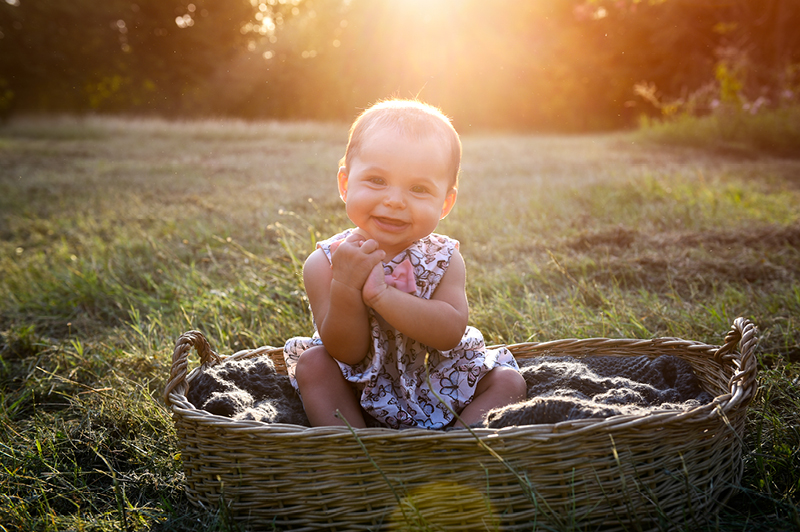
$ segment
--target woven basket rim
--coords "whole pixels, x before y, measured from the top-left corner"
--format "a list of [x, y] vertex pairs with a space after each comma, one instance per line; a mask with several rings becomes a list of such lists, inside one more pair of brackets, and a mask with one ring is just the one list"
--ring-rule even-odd
[[[673, 337], [661, 337], [649, 339], [613, 338], [572, 338], [542, 342], [527, 342], [502, 345], [510, 349], [515, 357], [526, 358], [548, 356], [547, 351], [582, 348], [586, 353], [568, 353], [574, 357], [595, 356], [589, 351], [601, 348], [674, 347], [705, 354], [719, 364], [731, 364], [732, 372], [727, 393], [716, 395], [711, 402], [683, 410], [655, 408], [646, 413], [616, 415], [604, 418], [592, 418], [566, 421], [550, 424], [521, 425], [497, 428], [476, 428], [468, 430], [434, 430], [422, 428], [408, 428], [400, 430], [380, 427], [359, 428], [339, 427], [316, 427], [249, 420], [239, 420], [217, 415], [195, 407], [186, 397], [187, 385], [203, 368], [212, 366], [225, 360], [279, 354], [281, 362], [283, 348], [267, 346], [239, 351], [230, 355], [219, 355], [213, 351], [202, 333], [194, 330], [183, 333], [176, 343], [170, 377], [164, 393], [164, 400], [175, 416], [190, 418], [197, 422], [236, 431], [268, 434], [272, 437], [291, 437], [336, 438], [355, 431], [359, 437], [368, 439], [401, 433], [410, 439], [433, 438], [474, 439], [475, 435], [490, 438], [509, 434], [545, 437], [555, 435], [579, 435], [587, 432], [624, 430], [647, 424], [682, 421], [700, 422], [748, 404], [755, 394], [757, 366], [754, 353], [757, 342], [756, 327], [749, 319], [739, 317], [735, 320], [721, 346]], [[201, 365], [188, 372], [188, 354], [193, 347], [200, 355]], [[613, 356], [638, 356], [638, 353], [621, 353]], [[525, 355], [536, 350], [536, 355]]]

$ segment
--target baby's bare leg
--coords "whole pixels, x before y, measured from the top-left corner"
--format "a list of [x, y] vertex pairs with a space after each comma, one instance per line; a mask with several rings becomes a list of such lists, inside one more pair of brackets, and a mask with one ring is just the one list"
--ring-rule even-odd
[[295, 374], [306, 414], [312, 426], [329, 426], [346, 425], [338, 416], [335, 416], [338, 409], [350, 425], [358, 428], [365, 427], [364, 421], [360, 406], [349, 383], [345, 380], [337, 363], [328, 353], [323, 346], [315, 346], [302, 353], [297, 363]]
[[526, 382], [520, 373], [512, 368], [504, 366], [499, 366], [494, 368], [481, 378], [476, 387], [476, 393], [471, 403], [464, 408], [460, 415], [461, 421], [456, 423], [456, 428], [474, 424], [481, 421], [489, 410], [522, 401], [526, 398], [527, 388]]

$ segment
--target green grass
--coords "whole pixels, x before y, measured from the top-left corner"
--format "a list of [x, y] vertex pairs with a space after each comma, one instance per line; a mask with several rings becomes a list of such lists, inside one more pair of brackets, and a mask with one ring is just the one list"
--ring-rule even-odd
[[663, 120], [652, 120], [644, 119], [639, 134], [641, 138], [658, 142], [679, 145], [701, 147], [705, 149], [747, 157], [753, 157], [763, 153], [786, 157], [796, 157], [800, 152], [800, 104], [783, 108], [762, 110], [755, 114], [744, 111], [736, 107], [724, 107], [707, 116], [697, 116], [685, 114]]
[[[221, 354], [263, 345], [281, 345], [286, 338], [312, 331], [299, 268], [316, 240], [348, 226], [333, 178], [346, 141], [347, 125], [202, 122], [63, 117], [17, 120], [0, 127], [0, 528], [10, 530], [227, 530], [236, 527], [226, 515], [194, 509], [183, 494], [177, 438], [161, 398], [176, 337], [188, 329], [200, 329]], [[725, 531], [787, 529], [800, 525], [800, 404], [797, 393], [800, 340], [800, 159], [773, 157], [769, 150], [751, 149], [745, 158], [740, 152], [653, 144], [637, 133], [594, 136], [554, 137], [489, 135], [464, 137], [464, 165], [458, 204], [438, 230], [459, 239], [467, 265], [471, 320], [491, 343], [541, 341], [572, 337], [678, 337], [719, 344], [736, 315], [751, 317], [760, 327], [760, 392], [751, 408], [742, 487], [713, 529]]]

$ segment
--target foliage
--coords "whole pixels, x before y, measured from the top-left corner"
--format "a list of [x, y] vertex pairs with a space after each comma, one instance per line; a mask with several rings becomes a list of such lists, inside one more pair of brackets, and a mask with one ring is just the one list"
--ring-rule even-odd
[[[350, 121], [357, 110], [388, 95], [421, 96], [452, 115], [462, 131], [489, 129], [587, 131], [634, 126], [641, 114], [652, 116], [684, 104], [715, 79], [721, 81], [723, 100], [745, 98], [750, 103], [762, 98], [775, 108], [785, 99], [796, 101], [800, 60], [800, 3], [783, 0], [553, 0], [546, 2], [455, 0], [291, 0], [192, 0], [92, 1], [20, 0], [0, 3], [0, 112], [21, 114], [40, 111], [129, 112], [187, 117], [219, 116]], [[653, 86], [662, 105], [658, 107], [636, 96], [635, 85]], [[710, 98], [694, 102], [691, 113], [709, 111]]]
[[[306, 123], [178, 122], [138, 119], [64, 118], [12, 120], [0, 129], [0, 522], [8, 529], [33, 530], [233, 530], [229, 516], [191, 507], [183, 491], [177, 437], [160, 397], [169, 371], [174, 340], [185, 330], [201, 329], [221, 354], [263, 345], [280, 345], [287, 337], [310, 332], [311, 323], [299, 276], [301, 261], [318, 239], [348, 225], [333, 180], [346, 138], [346, 127]], [[796, 389], [800, 356], [800, 192], [796, 159], [752, 158], [645, 144], [635, 135], [555, 137], [467, 135], [459, 202], [440, 230], [460, 240], [469, 272], [470, 321], [493, 343], [549, 340], [570, 337], [635, 337], [674, 336], [717, 344], [738, 314], [752, 318], [760, 326], [760, 389], [750, 415], [742, 491], [721, 514], [716, 531], [753, 530], [797, 526], [800, 461]]]
[[53, 0], [21, 1], [16, 3], [0, 2], [0, 70], [16, 95], [12, 105], [24, 110], [55, 111], [144, 111], [191, 115], [197, 102], [195, 93], [247, 46], [248, 37], [241, 30], [248, 23], [255, 22], [256, 11], [249, 0], [195, 0], [191, 3], [174, 0], [139, 0], [134, 3], [122, 0], [61, 2]]

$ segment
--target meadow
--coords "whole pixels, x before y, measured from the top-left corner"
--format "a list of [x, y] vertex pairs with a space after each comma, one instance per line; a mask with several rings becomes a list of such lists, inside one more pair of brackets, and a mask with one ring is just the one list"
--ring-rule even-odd
[[[335, 173], [346, 142], [347, 125], [334, 124], [215, 121], [170, 122], [158, 119], [42, 117], [11, 120], [0, 128], [0, 530], [235, 530], [228, 516], [192, 507], [183, 492], [178, 443], [162, 397], [175, 340], [184, 330], [201, 329], [219, 354], [283, 342], [287, 338], [313, 331], [299, 272], [304, 258], [319, 240], [349, 225], [336, 192]], [[722, 509], [711, 531], [788, 530], [800, 528], [800, 323], [800, 159], [767, 151], [658, 143], [645, 132], [567, 136], [473, 134], [463, 137], [464, 155], [458, 205], [438, 230], [459, 240], [467, 266], [470, 320], [492, 344], [590, 337], [637, 338], [672, 336], [719, 345], [735, 317], [746, 316], [759, 326], [759, 393], [750, 408], [745, 446], [745, 474], [738, 494]]]

